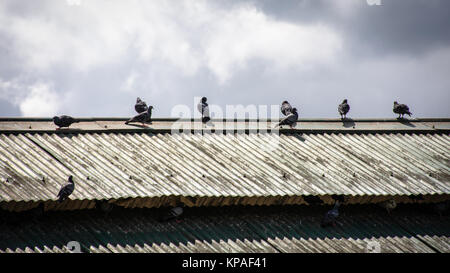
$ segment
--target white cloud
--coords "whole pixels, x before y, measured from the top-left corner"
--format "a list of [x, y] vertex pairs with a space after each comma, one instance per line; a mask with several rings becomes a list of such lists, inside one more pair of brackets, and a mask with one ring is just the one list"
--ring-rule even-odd
[[14, 44], [10, 47], [19, 54], [30, 70], [36, 69], [46, 71], [58, 66], [84, 71], [121, 62], [129, 55], [137, 55], [139, 62], [150, 64], [161, 61], [177, 68], [180, 73], [186, 76], [194, 76], [200, 68], [209, 69], [222, 84], [245, 66], [247, 62], [253, 59], [268, 61], [279, 69], [291, 66], [307, 67], [331, 59], [340, 47], [340, 37], [330, 29], [324, 26], [299, 26], [269, 18], [262, 12], [251, 6], [240, 5], [230, 9], [221, 9], [206, 1], [186, 1], [182, 2], [178, 1], [83, 1], [80, 5], [72, 6], [63, 3], [42, 5], [40, 12], [23, 17], [0, 13], [4, 18], [0, 30], [13, 38]]
[[291, 67], [310, 68], [332, 62], [342, 45], [340, 37], [330, 29], [324, 26], [317, 25], [311, 26], [304, 26], [278, 21], [268, 17], [263, 13], [252, 7], [243, 7], [219, 16], [212, 26], [212, 32], [218, 34], [208, 37], [205, 50], [208, 68], [213, 71], [221, 83], [229, 79], [236, 70], [245, 67], [249, 60], [258, 59], [268, 61], [270, 66], [274, 66], [277, 70]]
[[50, 85], [42, 83], [38, 83], [29, 87], [29, 92], [27, 96], [19, 103], [20, 110], [23, 116], [32, 117], [41, 117], [54, 116], [60, 108], [60, 100], [59, 96], [56, 92], [52, 90]]

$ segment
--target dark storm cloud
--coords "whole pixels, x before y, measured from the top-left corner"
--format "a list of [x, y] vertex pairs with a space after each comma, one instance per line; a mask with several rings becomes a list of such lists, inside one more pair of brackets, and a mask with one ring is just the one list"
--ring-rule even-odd
[[377, 55], [394, 54], [423, 54], [435, 48], [448, 46], [450, 39], [450, 2], [446, 0], [381, 0], [382, 6], [368, 5], [366, 0], [346, 1], [356, 3], [348, 5], [348, 10], [344, 10], [345, 3], [341, 5], [341, 10], [334, 0], [319, 0], [281, 1], [264, 0], [253, 2], [268, 14], [282, 20], [287, 20], [295, 22], [312, 24], [319, 23], [328, 23], [345, 35], [348, 44], [353, 50], [357, 50], [359, 54], [373, 54]]

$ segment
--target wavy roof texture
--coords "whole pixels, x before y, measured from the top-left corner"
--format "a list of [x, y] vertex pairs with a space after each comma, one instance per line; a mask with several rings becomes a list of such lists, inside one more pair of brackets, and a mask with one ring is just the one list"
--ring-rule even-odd
[[[300, 120], [296, 129], [285, 129], [264, 131], [261, 127], [271, 128], [275, 121], [230, 121], [225, 123], [234, 125], [221, 127], [225, 121], [215, 120], [211, 128], [203, 127], [206, 131], [199, 131], [202, 125], [190, 120], [155, 120], [145, 128], [124, 125], [121, 119], [84, 119], [69, 129], [57, 130], [49, 119], [0, 119], [0, 203], [4, 208], [11, 201], [16, 208], [35, 206], [38, 201], [49, 201], [48, 207], [91, 208], [95, 199], [115, 200], [117, 204], [132, 207], [156, 207], [180, 200], [191, 206], [244, 204], [249, 205], [295, 204], [310, 203], [305, 196], [317, 196], [325, 203], [333, 202], [329, 195], [347, 195], [349, 203], [363, 203], [376, 202], [394, 197], [400, 202], [437, 201], [450, 198], [450, 119], [397, 121], [393, 120], [351, 120], [343, 123], [339, 120]], [[67, 204], [58, 204], [54, 201], [61, 185], [65, 183], [69, 174], [74, 176], [75, 190]], [[180, 128], [178, 122], [187, 128], [186, 133], [176, 133], [171, 128]], [[241, 133], [235, 128], [244, 128]]]

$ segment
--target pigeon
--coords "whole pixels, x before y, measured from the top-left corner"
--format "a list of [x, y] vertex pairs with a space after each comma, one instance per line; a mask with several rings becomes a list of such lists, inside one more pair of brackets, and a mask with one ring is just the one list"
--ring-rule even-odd
[[281, 111], [283, 114], [283, 115], [287, 116], [293, 111], [292, 107], [289, 103], [288, 101], [283, 101], [281, 107]]
[[321, 223], [321, 227], [335, 226], [336, 220], [337, 219], [339, 215], [339, 211], [338, 211], [340, 204], [340, 202], [336, 200], [334, 207], [326, 213]]
[[60, 115], [62, 116], [54, 116], [53, 119], [54, 124], [58, 126], [57, 130], [63, 127], [69, 127], [71, 124], [80, 122], [81, 121], [70, 116], [64, 115]]
[[345, 119], [346, 118], [346, 114], [349, 112], [350, 108], [349, 104], [347, 103], [347, 99], [344, 99], [342, 103], [338, 106], [338, 111], [341, 116], [341, 119]]
[[142, 124], [142, 126], [146, 127], [145, 122], [151, 122], [151, 118], [153, 106], [149, 106], [147, 110], [147, 111], [141, 113], [126, 121], [125, 124], [127, 124], [133, 122], [141, 122]]
[[392, 199], [379, 203], [379, 207], [380, 206], [386, 209], [389, 215], [391, 211], [396, 208], [397, 204], [395, 200], [393, 199]]
[[179, 219], [180, 217], [183, 213], [183, 206], [185, 206], [181, 203], [180, 203], [175, 207], [171, 208], [168, 212], [162, 215], [159, 220], [161, 222], [166, 222], [175, 219]]
[[207, 102], [206, 104], [207, 98], [205, 97], [203, 97], [200, 102], [199, 102], [197, 106], [198, 110], [202, 115], [202, 121], [203, 123], [207, 123], [210, 119], [209, 112], [209, 108]]
[[397, 101], [394, 101], [393, 112], [400, 115], [399, 116], [398, 118], [404, 118], [402, 117], [406, 114], [410, 116], [413, 114], [409, 111], [409, 107], [407, 105], [403, 104], [398, 104]]
[[149, 109], [148, 108], [145, 102], [143, 101], [138, 97], [137, 98], [135, 106], [135, 109], [138, 114], [143, 113], [141, 112], [145, 112]]
[[73, 193], [74, 189], [74, 184], [73, 177], [71, 174], [68, 179], [68, 183], [61, 187], [61, 188], [57, 196], [58, 198], [59, 196], [59, 200], [58, 200], [60, 203], [64, 201], [67, 197]]
[[285, 125], [289, 125], [291, 129], [296, 126], [297, 120], [298, 120], [298, 116], [297, 109], [295, 108], [293, 108], [291, 113], [289, 113], [289, 115], [280, 121], [274, 128], [278, 127], [279, 126]]

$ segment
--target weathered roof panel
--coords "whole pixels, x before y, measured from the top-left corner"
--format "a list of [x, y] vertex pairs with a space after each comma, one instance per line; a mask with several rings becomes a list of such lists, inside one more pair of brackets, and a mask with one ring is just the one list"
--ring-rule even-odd
[[122, 209], [116, 208], [107, 216], [97, 211], [57, 212], [50, 212], [43, 218], [32, 219], [25, 214], [12, 222], [4, 221], [0, 228], [0, 252], [68, 252], [67, 243], [71, 241], [79, 241], [83, 252], [107, 252], [194, 253], [198, 252], [205, 253], [292, 253], [304, 252], [313, 253], [347, 253], [370, 252], [369, 244], [379, 244], [380, 253], [424, 253], [437, 252], [450, 253], [450, 223], [448, 215], [441, 217], [433, 214], [431, 210], [409, 206], [399, 208], [390, 214], [374, 206], [342, 206], [338, 225], [334, 228], [320, 228], [320, 222], [323, 215], [328, 208], [311, 206], [258, 207], [195, 208], [185, 210], [184, 218], [179, 222], [160, 223], [156, 220], [161, 210], [149, 209]]
[[[15, 121], [0, 122], [0, 200], [4, 202], [22, 202], [56, 200], [56, 194], [69, 175], [74, 175], [76, 188], [70, 199], [75, 200], [112, 199], [123, 200], [130, 198], [150, 199], [162, 205], [162, 198], [180, 196], [196, 198], [195, 205], [208, 204], [222, 205], [233, 204], [286, 204], [305, 203], [299, 196], [312, 195], [323, 196], [337, 194], [353, 197], [352, 202], [370, 202], [381, 196], [438, 195], [450, 196], [450, 138], [448, 133], [430, 128], [429, 123], [437, 127], [449, 121], [428, 120], [426, 127], [422, 121], [411, 121], [419, 131], [397, 131], [396, 126], [409, 126], [393, 121], [354, 121], [379, 129], [351, 134], [344, 130], [324, 132], [295, 130], [261, 133], [202, 133], [173, 134], [163, 131], [134, 130], [130, 131], [111, 130], [99, 127], [92, 131], [94, 123], [105, 122], [109, 128], [124, 122], [115, 120], [96, 120], [79, 123], [80, 129], [62, 130], [55, 134], [54, 125], [46, 125], [45, 131], [37, 132], [27, 128], [27, 123], [36, 128], [49, 121]], [[318, 125], [328, 129], [343, 125], [335, 121], [324, 120], [315, 122], [304, 122], [310, 129]], [[171, 120], [155, 121], [153, 125], [169, 126]], [[21, 129], [13, 133], [1, 131], [8, 126]], [[86, 201], [85, 206], [93, 206]], [[424, 125], [428, 131], [422, 131]]]

